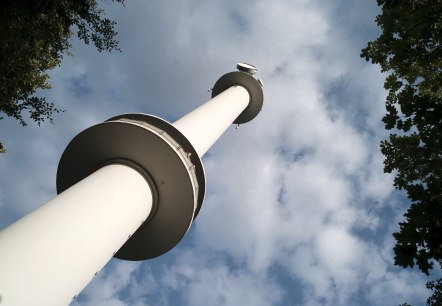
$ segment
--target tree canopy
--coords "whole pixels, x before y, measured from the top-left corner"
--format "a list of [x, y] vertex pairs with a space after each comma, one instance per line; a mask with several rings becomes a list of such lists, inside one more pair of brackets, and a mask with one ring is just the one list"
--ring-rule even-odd
[[[426, 305], [429, 306], [441, 306], [442, 304], [442, 279], [437, 279], [439, 280], [431, 281], [426, 283], [426, 288], [432, 291], [432, 295], [431, 296], [427, 298]], [[411, 305], [407, 303], [402, 304], [398, 306], [411, 306]]]
[[[71, 45], [69, 41], [73, 33], [86, 44], [93, 43], [99, 52], [106, 51], [118, 50], [118, 42], [114, 39], [117, 33], [114, 29], [115, 22], [103, 17], [103, 10], [99, 8], [96, 0], [36, 0], [32, 1], [18, 0], [1, 0], [0, 5], [0, 113], [18, 120], [21, 125], [26, 126], [24, 115], [29, 115], [30, 119], [39, 124], [45, 120], [52, 120], [52, 114], [59, 111], [52, 102], [48, 102], [44, 97], [35, 96], [35, 92], [39, 89], [50, 89], [47, 71], [60, 65], [63, 55], [67, 54]], [[0, 152], [4, 152], [4, 148], [0, 142]], [[115, 0], [121, 4], [125, 0]], [[0, 115], [0, 120], [4, 118]]]
[[[442, 265], [442, 44], [442, 0], [378, 0], [378, 5], [382, 7], [382, 13], [375, 19], [382, 31], [381, 35], [362, 50], [361, 56], [367, 60], [380, 65], [382, 71], [388, 74], [384, 86], [387, 91], [386, 108], [387, 112], [383, 119], [386, 129], [393, 131], [387, 140], [381, 142], [381, 152], [385, 155], [384, 172], [395, 173], [394, 186], [398, 189], [406, 191], [411, 204], [404, 215], [405, 220], [399, 223], [400, 231], [393, 234], [396, 241], [394, 249], [396, 265], [406, 268], [416, 265], [424, 273], [428, 275], [435, 261]], [[427, 287], [435, 293], [427, 300], [427, 305], [441, 305], [442, 280], [427, 282]]]
[[382, 7], [382, 14], [375, 20], [382, 30], [382, 34], [362, 51], [362, 57], [381, 66], [382, 72], [389, 72], [384, 85], [388, 92], [386, 107], [387, 113], [383, 119], [386, 128], [393, 131], [388, 140], [381, 142], [381, 151], [385, 156], [384, 171], [396, 173], [394, 184], [396, 188], [405, 190], [412, 204], [405, 214], [406, 220], [400, 223], [400, 231], [394, 234], [397, 243], [394, 249], [396, 264], [403, 267], [412, 267], [416, 264], [426, 275], [433, 266], [433, 261], [442, 261], [442, 110], [442, 0], [378, 0], [378, 4]]

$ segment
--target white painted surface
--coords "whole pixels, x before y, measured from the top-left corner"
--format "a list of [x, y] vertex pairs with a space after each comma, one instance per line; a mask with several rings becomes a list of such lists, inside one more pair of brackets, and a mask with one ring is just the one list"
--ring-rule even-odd
[[90, 281], [96, 272], [100, 270], [135, 231], [148, 216], [152, 206], [152, 196], [149, 185], [137, 171], [124, 165], [110, 165], [102, 168], [54, 198], [39, 208], [0, 232], [0, 306], [33, 306], [37, 305], [54, 306], [68, 305], [72, 300]]
[[225, 131], [249, 104], [250, 97], [248, 92], [243, 86], [233, 86], [223, 92], [172, 124], [182, 133], [183, 133], [192, 144], [200, 157], [202, 157], [213, 144]]

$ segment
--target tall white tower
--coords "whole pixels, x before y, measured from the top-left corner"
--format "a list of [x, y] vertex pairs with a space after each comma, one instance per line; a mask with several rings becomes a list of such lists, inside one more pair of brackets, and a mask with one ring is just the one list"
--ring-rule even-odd
[[212, 99], [172, 124], [155, 116], [143, 114], [126, 114], [118, 116], [84, 130], [71, 141], [62, 155], [57, 172], [57, 196], [37, 209], [6, 228], [0, 231], [0, 306], [68, 305], [113, 256], [125, 260], [144, 260], [159, 256], [173, 248], [183, 237], [201, 208], [205, 191], [205, 177], [201, 157], [232, 123], [241, 124], [250, 121], [260, 112], [263, 102], [262, 82], [254, 77], [257, 70], [253, 65], [241, 63], [237, 65], [238, 71], [227, 73], [216, 82], [212, 91]]

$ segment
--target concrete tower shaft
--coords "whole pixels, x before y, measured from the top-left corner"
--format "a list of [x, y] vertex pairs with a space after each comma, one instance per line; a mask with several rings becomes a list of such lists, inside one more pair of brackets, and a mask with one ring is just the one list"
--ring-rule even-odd
[[159, 256], [174, 247], [183, 237], [201, 208], [205, 191], [205, 177], [201, 157], [232, 123], [244, 123], [254, 118], [260, 111], [263, 103], [262, 82], [254, 78], [257, 68], [248, 64], [238, 64], [239, 71], [229, 73], [223, 76], [215, 83], [211, 100], [172, 124], [160, 118], [144, 114], [126, 114], [115, 117], [87, 129], [75, 136], [64, 151], [60, 160], [57, 175], [57, 196], [36, 210], [0, 232], [0, 293], [2, 305], [67, 305], [88, 283], [112, 256], [128, 260], [143, 260]]

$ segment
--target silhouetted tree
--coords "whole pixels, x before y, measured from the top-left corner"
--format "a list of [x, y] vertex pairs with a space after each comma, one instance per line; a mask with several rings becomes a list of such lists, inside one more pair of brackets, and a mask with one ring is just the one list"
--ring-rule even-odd
[[429, 289], [433, 291], [433, 293], [427, 300], [427, 306], [438, 306], [442, 305], [442, 279], [437, 279], [439, 280], [432, 281], [427, 283], [426, 286]]
[[[37, 89], [46, 89], [50, 88], [47, 71], [59, 65], [63, 57], [71, 46], [69, 40], [74, 33], [86, 44], [93, 43], [99, 51], [111, 51], [118, 48], [118, 43], [115, 39], [116, 33], [114, 29], [115, 22], [103, 17], [103, 11], [99, 8], [96, 0], [35, 0], [31, 1], [19, 0], [1, 0], [0, 5], [0, 113], [18, 120], [21, 125], [25, 126], [26, 122], [23, 117], [24, 113], [28, 113], [30, 118], [38, 124], [47, 119], [51, 121], [53, 113], [61, 111], [43, 97], [34, 96]], [[0, 142], [0, 152], [4, 152], [4, 148]], [[115, 0], [121, 4], [125, 0]], [[0, 120], [4, 118], [0, 115]]]
[[[428, 298], [426, 302], [426, 306], [441, 306], [442, 304], [442, 279], [438, 279], [438, 280], [427, 282], [426, 285], [427, 289], [429, 289], [433, 291], [432, 295]], [[412, 306], [407, 303], [402, 303], [404, 304], [398, 305], [401, 306]]]
[[[406, 220], [399, 223], [400, 231], [393, 234], [396, 240], [395, 251], [395, 264], [404, 267], [412, 267], [416, 264], [422, 272], [428, 275], [435, 261], [442, 265], [442, 82], [442, 0], [378, 0], [378, 5], [382, 7], [382, 12], [376, 19], [377, 24], [382, 28], [382, 34], [362, 51], [362, 57], [381, 66], [381, 70], [388, 73], [384, 86], [388, 91], [386, 106], [387, 113], [383, 119], [386, 128], [393, 131], [388, 140], [381, 142], [381, 150], [385, 157], [384, 164], [385, 173], [396, 172], [394, 183], [395, 187], [406, 191], [411, 204], [405, 215]], [[427, 282], [427, 288], [432, 290], [433, 294], [427, 301], [428, 306], [442, 306], [442, 280]]]
[[442, 0], [378, 0], [378, 4], [382, 7], [382, 12], [376, 19], [377, 24], [382, 28], [382, 33], [374, 42], [369, 42], [367, 47], [362, 50], [362, 57], [381, 66], [382, 72], [389, 72], [384, 85], [388, 92], [386, 103], [387, 114], [383, 118], [386, 128], [393, 131], [388, 140], [381, 142], [381, 151], [385, 155], [384, 170], [389, 173], [396, 172], [394, 183], [395, 187], [406, 191], [411, 202], [411, 206], [405, 214], [406, 220], [400, 223], [400, 231], [393, 234], [396, 240], [395, 253], [395, 264], [404, 267], [412, 267], [416, 264], [422, 272], [428, 275], [434, 261], [442, 263], [442, 77]]

